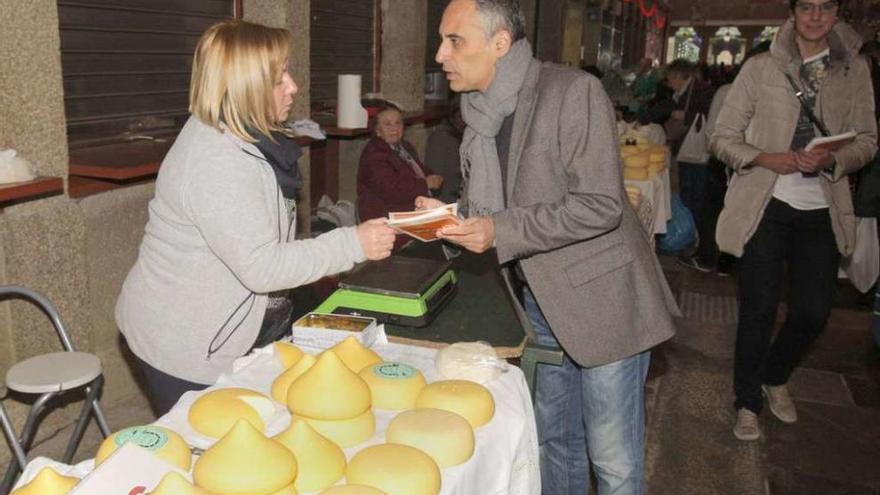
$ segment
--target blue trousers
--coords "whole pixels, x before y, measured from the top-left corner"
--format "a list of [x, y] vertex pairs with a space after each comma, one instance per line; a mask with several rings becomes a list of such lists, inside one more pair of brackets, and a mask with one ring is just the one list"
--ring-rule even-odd
[[[644, 386], [650, 359], [649, 352], [644, 352], [616, 362], [591, 368], [581, 367], [566, 357], [562, 366], [539, 364], [537, 368], [535, 406], [539, 440], [540, 463], [543, 495], [584, 495], [590, 492], [590, 469], [592, 465], [597, 480], [599, 495], [640, 495], [644, 493], [644, 449], [645, 429]], [[559, 346], [531, 292], [526, 288], [524, 292], [525, 309], [535, 329], [538, 343], [547, 346]]]

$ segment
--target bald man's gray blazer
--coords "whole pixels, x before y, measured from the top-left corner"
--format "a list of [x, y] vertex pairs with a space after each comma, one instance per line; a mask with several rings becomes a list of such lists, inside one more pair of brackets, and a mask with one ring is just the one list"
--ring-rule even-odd
[[532, 59], [518, 99], [511, 138], [506, 185], [507, 209], [493, 215], [499, 263], [519, 260], [530, 288], [563, 349], [581, 366], [590, 367], [614, 362], [651, 348], [674, 335], [673, 317], [679, 311], [645, 232], [627, 201], [622, 178], [615, 119], [612, 104], [597, 79], [581, 71]]

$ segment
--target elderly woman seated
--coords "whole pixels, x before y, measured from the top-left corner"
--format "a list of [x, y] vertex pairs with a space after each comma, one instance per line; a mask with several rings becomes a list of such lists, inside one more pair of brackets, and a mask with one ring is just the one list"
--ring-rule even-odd
[[[358, 212], [361, 221], [376, 218], [386, 217], [389, 212], [414, 210], [416, 197], [429, 195], [429, 190], [437, 190], [442, 186], [443, 178], [424, 165], [419, 159], [415, 148], [403, 138], [404, 130], [402, 111], [389, 102], [376, 116], [375, 135], [369, 141], [361, 154], [357, 178]], [[399, 235], [394, 248], [400, 248], [410, 238]]]

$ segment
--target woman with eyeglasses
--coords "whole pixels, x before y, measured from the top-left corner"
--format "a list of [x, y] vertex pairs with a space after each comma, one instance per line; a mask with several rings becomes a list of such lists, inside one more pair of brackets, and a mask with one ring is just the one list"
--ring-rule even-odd
[[[755, 440], [761, 436], [757, 418], [763, 407], [763, 394], [773, 415], [787, 424], [797, 421], [796, 407], [785, 387], [794, 369], [823, 330], [829, 316], [840, 258], [854, 252], [856, 222], [847, 176], [867, 164], [875, 154], [877, 133], [868, 63], [857, 53], [863, 41], [855, 31], [838, 18], [840, 3], [833, 0], [791, 0], [791, 17], [780, 29], [768, 52], [749, 59], [735, 80], [718, 117], [710, 145], [717, 156], [735, 170], [715, 232], [720, 250], [739, 257], [739, 310], [734, 369], [735, 406], [737, 417], [733, 432], [739, 440]], [[839, 134], [853, 130], [856, 138], [836, 149], [804, 149], [813, 138], [825, 134]], [[787, 312], [784, 324], [774, 339], [773, 330], [784, 282], [787, 278]]]
[[249, 351], [266, 328], [283, 326], [291, 310], [276, 293], [352, 268], [355, 263], [389, 257], [395, 232], [380, 220], [332, 231], [313, 239], [295, 239], [295, 195], [303, 182], [296, 160], [302, 153], [283, 127], [298, 88], [288, 72], [291, 35], [288, 31], [235, 20], [216, 23], [203, 34], [195, 50], [190, 91], [190, 117], [161, 164], [137, 261], [126, 278], [116, 308], [116, 321], [144, 377], [147, 393], [158, 415], [167, 412], [185, 391], [203, 388], [215, 382], [222, 373], [231, 371], [232, 362]]

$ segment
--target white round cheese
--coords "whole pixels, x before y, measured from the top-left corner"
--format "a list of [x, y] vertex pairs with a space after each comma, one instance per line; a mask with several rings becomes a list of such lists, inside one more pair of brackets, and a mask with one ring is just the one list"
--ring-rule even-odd
[[436, 495], [440, 492], [441, 484], [440, 470], [432, 458], [418, 449], [403, 445], [386, 443], [365, 448], [353, 456], [346, 469], [346, 481], [353, 484], [361, 484], [377, 488], [389, 495]]
[[494, 415], [495, 406], [493, 397], [487, 388], [477, 383], [466, 380], [444, 380], [429, 384], [423, 388], [416, 401], [416, 408], [435, 408], [450, 411], [463, 416], [474, 429], [490, 421]]
[[426, 409], [409, 410], [398, 414], [390, 423], [386, 432], [386, 442], [407, 445], [418, 449], [426, 453], [433, 458], [440, 468], [446, 468], [464, 463], [473, 455], [475, 444], [474, 432], [467, 420], [455, 413], [439, 409]]

